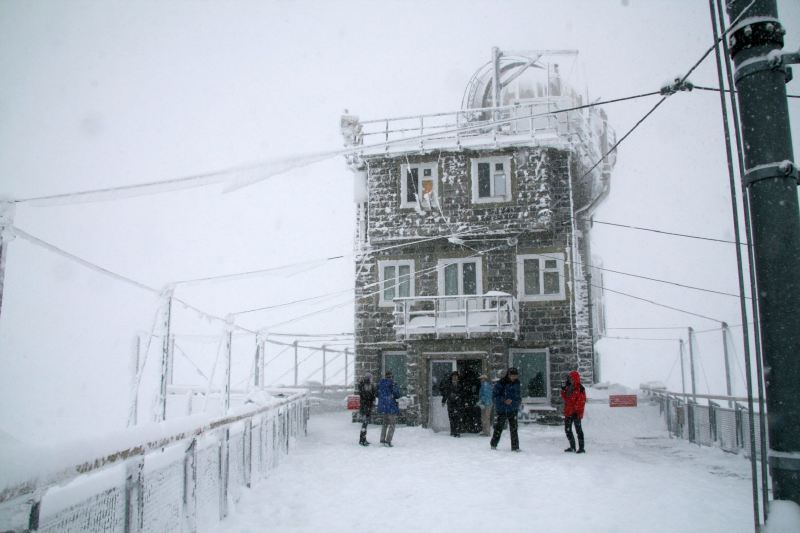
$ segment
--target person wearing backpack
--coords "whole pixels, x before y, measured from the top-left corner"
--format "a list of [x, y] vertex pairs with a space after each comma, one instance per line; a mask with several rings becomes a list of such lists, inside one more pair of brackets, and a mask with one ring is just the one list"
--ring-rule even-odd
[[[584, 388], [581, 383], [580, 374], [576, 371], [572, 371], [562, 387], [561, 388], [561, 396], [564, 402], [565, 432], [570, 446], [563, 451], [568, 452], [585, 453], [584, 442], [584, 435], [582, 429], [581, 421], [583, 417], [586, 400], [586, 393]], [[578, 447], [577, 452], [575, 446], [575, 439], [572, 430], [574, 424], [578, 439]]]
[[378, 383], [378, 412], [383, 415], [383, 423], [381, 433], [381, 443], [387, 447], [392, 447], [392, 441], [397, 417], [400, 411], [397, 400], [401, 395], [398, 388], [393, 379], [392, 373], [387, 371], [384, 378]]
[[371, 373], [366, 373], [364, 377], [359, 381], [357, 389], [359, 395], [360, 403], [359, 412], [362, 418], [362, 424], [360, 434], [359, 444], [366, 447], [370, 444], [367, 440], [367, 431], [368, 425], [371, 421], [371, 416], [377, 393], [376, 387], [373, 381]]

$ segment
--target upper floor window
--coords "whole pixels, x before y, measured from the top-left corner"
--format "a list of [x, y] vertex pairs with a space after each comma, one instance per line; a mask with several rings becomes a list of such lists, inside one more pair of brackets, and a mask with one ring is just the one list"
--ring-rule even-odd
[[401, 165], [401, 208], [413, 208], [417, 207], [426, 208], [430, 208], [436, 205], [438, 194], [438, 163], [405, 164]]
[[511, 158], [506, 156], [494, 157], [472, 159], [472, 203], [506, 202], [511, 200]]
[[388, 260], [386, 261], [378, 261], [380, 289], [379, 306], [393, 306], [393, 299], [397, 297], [414, 297], [414, 260]]
[[482, 294], [482, 268], [480, 259], [440, 259], [438, 262], [438, 287], [439, 295], [445, 296], [468, 295], [475, 295]]
[[565, 291], [564, 268], [565, 257], [563, 253], [547, 253], [545, 254], [530, 254], [517, 256], [517, 278], [518, 300], [523, 301], [537, 301], [560, 300], [565, 299]]

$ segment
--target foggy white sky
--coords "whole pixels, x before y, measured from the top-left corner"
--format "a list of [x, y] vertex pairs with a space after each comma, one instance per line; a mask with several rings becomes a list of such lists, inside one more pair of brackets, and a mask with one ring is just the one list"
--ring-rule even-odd
[[[712, 42], [706, 1], [609, 0], [605, 1], [211, 2], [1, 2], [0, 15], [0, 193], [16, 198], [170, 178], [271, 158], [340, 148], [338, 121], [344, 107], [364, 118], [455, 110], [470, 74], [489, 58], [492, 45], [507, 49], [579, 49], [578, 63], [561, 67], [568, 81], [604, 99], [651, 91], [690, 67]], [[19, 206], [16, 221], [21, 228], [109, 268], [155, 286], [175, 280], [255, 269], [351, 252], [354, 224], [351, 178], [342, 159], [332, 159], [226, 195], [219, 186], [109, 202], [47, 207]], [[136, 330], [150, 330], [157, 299], [91, 273], [18, 240], [10, 246], [0, 332], [0, 430], [29, 437], [40, 433], [39, 421], [86, 429], [89, 416], [110, 426], [124, 424], [131, 343]], [[674, 95], [620, 148], [609, 197], [596, 215], [597, 219], [725, 238], [733, 238], [718, 97], [713, 92]], [[595, 225], [592, 245], [606, 267], [736, 293], [735, 255], [730, 245], [691, 241]], [[347, 258], [295, 275], [179, 289], [179, 296], [219, 314], [311, 296], [352, 286], [352, 260]], [[677, 343], [604, 340], [602, 378], [631, 385], [666, 378], [677, 354]], [[607, 274], [607, 286], [739, 324], [738, 300]], [[610, 294], [606, 296], [610, 327], [670, 325], [712, 328], [714, 323]], [[353, 331], [351, 305], [279, 328], [283, 331]], [[349, 299], [345, 297], [244, 317], [243, 325], [260, 328]], [[612, 126], [622, 135], [655, 101], [643, 100], [606, 106]], [[719, 342], [701, 338], [703, 369], [713, 392], [724, 392]], [[800, 4], [779, 2], [789, 50], [800, 43]], [[177, 324], [186, 331], [219, 332], [218, 325], [201, 323], [180, 309]], [[717, 85], [712, 55], [690, 79], [697, 85]], [[799, 100], [790, 101], [797, 150]], [[649, 337], [676, 336], [674, 332], [637, 333]], [[670, 387], [680, 387], [679, 372], [671, 372]], [[800, 83], [793, 81], [788, 91], [800, 94]], [[636, 332], [609, 331], [611, 335], [637, 336]]]

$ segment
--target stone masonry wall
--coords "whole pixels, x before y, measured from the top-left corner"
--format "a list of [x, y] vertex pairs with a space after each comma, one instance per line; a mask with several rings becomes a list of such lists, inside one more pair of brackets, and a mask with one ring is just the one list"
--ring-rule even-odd
[[[441, 213], [435, 208], [420, 214], [415, 209], [400, 209], [400, 165], [406, 163], [405, 156], [369, 160], [369, 215], [368, 233], [370, 244], [356, 262], [356, 376], [359, 380], [367, 371], [377, 376], [381, 369], [381, 354], [385, 351], [407, 351], [409, 393], [419, 395], [420, 402], [414, 411], [407, 414], [407, 423], [427, 421], [428, 365], [423, 354], [431, 352], [477, 351], [485, 353], [484, 370], [495, 373], [507, 367], [511, 348], [548, 348], [550, 355], [551, 400], [560, 403], [559, 388], [568, 372], [577, 368], [588, 384], [593, 376], [590, 334], [588, 330], [586, 284], [581, 272], [573, 286], [571, 264], [563, 264], [567, 298], [559, 301], [519, 302], [520, 334], [517, 340], [500, 338], [419, 340], [397, 341], [394, 328], [393, 307], [378, 307], [378, 259], [414, 259], [415, 296], [433, 296], [438, 294], [436, 264], [439, 259], [473, 256], [482, 251], [482, 291], [497, 290], [517, 296], [516, 258], [517, 254], [562, 252], [569, 261], [572, 231], [569, 186], [571, 159], [568, 152], [542, 148], [517, 148], [509, 151], [441, 153], [407, 157], [410, 163], [438, 161]], [[470, 157], [512, 154], [512, 202], [499, 204], [471, 204]], [[473, 229], [482, 226], [483, 239], [467, 241], [468, 247], [450, 243], [443, 239], [379, 250], [402, 239], [422, 238]], [[579, 250], [578, 262], [585, 263], [583, 240], [574, 247]], [[498, 235], [517, 238], [508, 241]]]

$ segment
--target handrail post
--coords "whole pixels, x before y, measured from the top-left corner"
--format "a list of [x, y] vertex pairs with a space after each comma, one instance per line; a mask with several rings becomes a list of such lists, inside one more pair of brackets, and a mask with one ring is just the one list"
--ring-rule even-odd
[[298, 383], [298, 342], [296, 339], [293, 343], [294, 349], [294, 387], [297, 387]]
[[465, 322], [465, 331], [468, 339], [469, 337], [470, 339], [469, 320], [469, 298], [464, 299], [465, 306], [465, 310], [464, 314]]
[[434, 332], [437, 339], [439, 338], [439, 327], [438, 323], [439, 307], [439, 299], [433, 299], [434, 307], [433, 313], [434, 315]]

